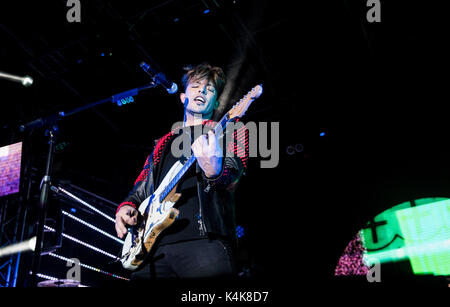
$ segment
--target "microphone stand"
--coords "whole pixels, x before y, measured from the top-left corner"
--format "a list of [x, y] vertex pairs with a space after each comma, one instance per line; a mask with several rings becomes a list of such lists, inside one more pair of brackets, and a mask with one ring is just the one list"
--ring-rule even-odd
[[48, 151], [44, 177], [41, 182], [38, 218], [36, 240], [36, 244], [32, 260], [31, 286], [37, 286], [37, 277], [40, 267], [41, 257], [43, 250], [44, 226], [48, 208], [48, 203], [49, 193], [51, 186], [51, 176], [56, 138], [58, 130], [57, 121], [63, 118], [104, 103], [109, 102], [113, 102], [114, 103], [126, 97], [137, 95], [140, 90], [157, 87], [158, 83], [153, 80], [150, 84], [114, 95], [110, 97], [72, 110], [68, 112], [63, 112], [34, 120], [26, 124], [19, 126], [19, 130], [23, 132], [23, 131], [44, 126], [48, 127], [44, 134], [48, 137]]
[[39, 270], [40, 266], [41, 255], [43, 247], [44, 226], [47, 213], [48, 205], [48, 198], [51, 185], [51, 179], [50, 177], [52, 169], [54, 152], [54, 146], [56, 138], [56, 132], [58, 129], [56, 125], [52, 125], [45, 133], [49, 140], [48, 152], [44, 176], [41, 182], [41, 190], [39, 202], [38, 222], [37, 226], [36, 243], [34, 254], [32, 260], [32, 273], [31, 284], [32, 286], [36, 285], [37, 274]]

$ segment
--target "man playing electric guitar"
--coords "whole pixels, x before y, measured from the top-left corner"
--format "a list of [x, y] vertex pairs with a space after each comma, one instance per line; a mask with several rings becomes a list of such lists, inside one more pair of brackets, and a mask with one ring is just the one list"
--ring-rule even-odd
[[[188, 69], [182, 79], [185, 91], [179, 95], [184, 108], [184, 118], [183, 127], [173, 130], [158, 140], [152, 153], [148, 156], [143, 169], [130, 193], [119, 206], [116, 215], [116, 229], [118, 237], [123, 238], [127, 233], [127, 226], [134, 226], [138, 221], [138, 206], [154, 192], [176, 161], [181, 160], [171, 149], [173, 140], [181, 136], [190, 138], [192, 153], [197, 159], [197, 165], [190, 168], [176, 187], [181, 196], [174, 207], [180, 211], [176, 221], [160, 234], [151, 254], [138, 269], [132, 273], [132, 280], [159, 278], [205, 278], [225, 276], [233, 276], [236, 272], [233, 256], [233, 248], [235, 240], [235, 222], [233, 194], [237, 183], [245, 168], [248, 157], [246, 146], [241, 142], [221, 145], [219, 138], [213, 133], [214, 123], [211, 119], [215, 110], [219, 104], [218, 99], [224, 88], [226, 80], [223, 70], [205, 63]], [[241, 129], [235, 133], [234, 138], [246, 139], [246, 129]], [[194, 139], [194, 129], [202, 128], [203, 134]], [[245, 153], [236, 156], [236, 152]]]

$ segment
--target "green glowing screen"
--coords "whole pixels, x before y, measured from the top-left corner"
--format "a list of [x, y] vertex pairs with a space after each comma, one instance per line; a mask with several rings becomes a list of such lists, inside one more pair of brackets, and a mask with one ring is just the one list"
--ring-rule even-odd
[[360, 235], [366, 250], [363, 259], [367, 264], [372, 263], [374, 259], [382, 263], [409, 259], [414, 274], [450, 275], [450, 198], [425, 198], [409, 202], [402, 203], [379, 214], [360, 231]]

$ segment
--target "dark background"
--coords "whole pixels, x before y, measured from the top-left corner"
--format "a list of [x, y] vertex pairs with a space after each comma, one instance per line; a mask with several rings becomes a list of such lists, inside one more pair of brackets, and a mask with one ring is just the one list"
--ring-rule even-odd
[[[0, 70], [19, 75], [31, 75], [35, 82], [29, 89], [2, 79], [0, 83], [1, 102], [0, 135], [2, 144], [27, 139], [34, 165], [40, 173], [47, 150], [43, 128], [21, 134], [16, 127], [37, 118], [72, 109], [148, 83], [150, 78], [139, 69], [139, 62], [145, 61], [162, 71], [179, 85], [184, 65], [206, 61], [222, 67], [230, 78], [220, 108], [222, 113], [256, 84], [263, 83], [264, 93], [250, 108], [244, 121], [280, 122], [279, 165], [273, 169], [260, 169], [260, 157], [251, 159], [247, 174], [241, 180], [237, 195], [237, 222], [244, 227], [246, 234], [242, 240], [243, 260], [256, 276], [291, 276], [311, 279], [320, 284], [331, 280], [337, 260], [348, 242], [370, 217], [400, 202], [426, 196], [447, 196], [449, 192], [449, 148], [447, 103], [448, 73], [448, 19], [442, 3], [426, 1], [381, 1], [381, 23], [368, 23], [366, 1], [233, 1], [229, 0], [201, 1], [81, 1], [81, 23], [68, 23], [66, 1], [28, 1], [1, 3]], [[131, 104], [120, 107], [107, 103], [66, 118], [59, 123], [58, 143], [65, 145], [55, 155], [53, 178], [70, 182], [118, 203], [129, 191], [153, 145], [153, 140], [164, 135], [175, 121], [182, 120], [182, 106], [177, 95], [169, 95], [161, 87], [141, 92]], [[305, 150], [292, 156], [286, 152], [287, 146], [301, 144]]]

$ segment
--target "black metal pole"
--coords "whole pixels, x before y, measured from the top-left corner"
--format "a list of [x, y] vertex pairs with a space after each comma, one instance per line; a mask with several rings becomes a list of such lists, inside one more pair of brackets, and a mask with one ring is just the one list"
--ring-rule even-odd
[[48, 207], [48, 199], [51, 183], [50, 177], [52, 169], [54, 151], [55, 137], [56, 139], [54, 126], [53, 126], [47, 130], [46, 134], [49, 138], [49, 146], [47, 159], [45, 173], [41, 183], [41, 193], [40, 195], [37, 230], [36, 239], [36, 245], [32, 261], [32, 269], [31, 286], [37, 286], [37, 275], [40, 268], [41, 253], [43, 248], [44, 226], [45, 221]]

